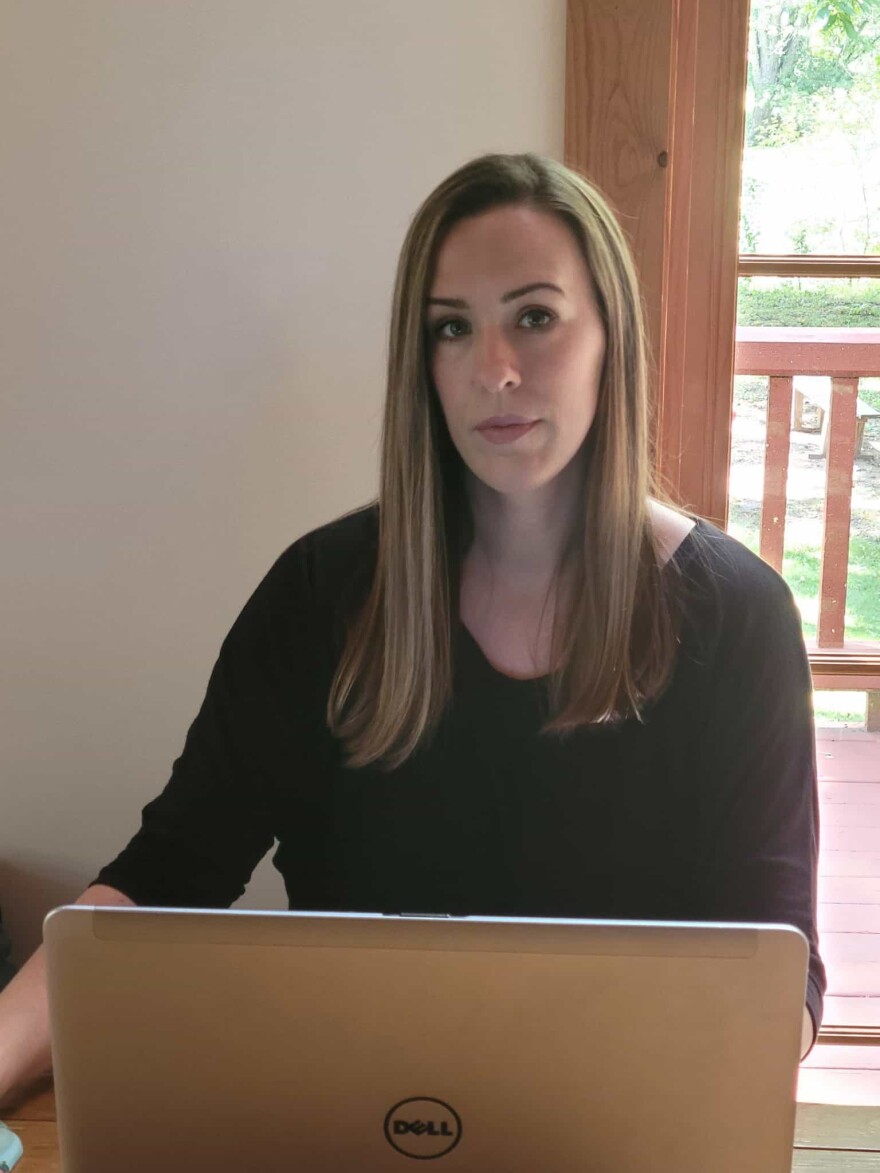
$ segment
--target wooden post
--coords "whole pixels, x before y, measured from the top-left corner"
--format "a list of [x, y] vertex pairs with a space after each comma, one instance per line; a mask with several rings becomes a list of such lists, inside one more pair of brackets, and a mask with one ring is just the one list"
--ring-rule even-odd
[[761, 520], [760, 556], [778, 571], [782, 568], [787, 497], [787, 482], [790, 448], [790, 428], [793, 380], [791, 376], [771, 376], [769, 382]]
[[675, 498], [722, 527], [726, 526], [737, 284], [739, 217], [748, 45], [749, 0], [568, 0], [565, 161], [586, 173], [610, 199], [630, 240], [644, 296], [656, 393], [656, 448], [661, 481]]
[[856, 443], [856, 414], [858, 379], [854, 377], [834, 377], [832, 381], [831, 401], [826, 424], [828, 431], [823, 549], [819, 596], [819, 618], [816, 645], [821, 648], [843, 648], [845, 633], [845, 612], [851, 514], [851, 501]]

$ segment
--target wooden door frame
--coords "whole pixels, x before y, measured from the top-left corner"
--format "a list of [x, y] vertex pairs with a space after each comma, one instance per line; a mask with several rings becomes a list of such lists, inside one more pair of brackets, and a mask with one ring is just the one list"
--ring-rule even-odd
[[[591, 178], [611, 202], [628, 237], [640, 279], [652, 357], [653, 434], [659, 478], [673, 500], [726, 529], [735, 356], [737, 283], [740, 273], [874, 275], [878, 261], [872, 257], [739, 257], [739, 222], [744, 136], [750, 0], [567, 0], [565, 161]], [[862, 649], [852, 652], [810, 651], [810, 662], [818, 687], [876, 686], [880, 654]]]
[[630, 241], [641, 283], [653, 365], [654, 436], [660, 479], [674, 500], [721, 526], [726, 526], [734, 372], [740, 199], [750, 0], [567, 0], [565, 161], [594, 181], [611, 202]]
[[[735, 352], [737, 286], [739, 271], [739, 209], [744, 136], [750, 0], [568, 0], [565, 162], [586, 174], [610, 200], [630, 241], [641, 283], [654, 364], [655, 437], [660, 474], [674, 499], [726, 529]], [[856, 677], [877, 658], [816, 652], [809, 655], [814, 676], [842, 683], [871, 683], [874, 676]], [[822, 1027], [819, 1042], [877, 1043], [875, 1027]], [[852, 258], [750, 258], [763, 271], [775, 271], [774, 266], [851, 266]]]

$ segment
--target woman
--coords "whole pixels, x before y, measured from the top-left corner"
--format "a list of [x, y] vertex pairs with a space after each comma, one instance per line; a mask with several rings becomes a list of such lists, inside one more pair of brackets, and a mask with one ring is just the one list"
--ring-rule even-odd
[[[80, 901], [199, 907], [229, 906], [273, 842], [292, 908], [322, 910], [785, 922], [800, 927], [812, 944], [802, 1051], [810, 1048], [820, 1019], [825, 982], [816, 933], [817, 792], [808, 664], [792, 595], [779, 575], [722, 531], [663, 502], [650, 474], [647, 357], [637, 280], [624, 238], [606, 202], [586, 180], [550, 159], [492, 155], [471, 161], [441, 184], [416, 213], [403, 247], [394, 294], [379, 499], [295, 541], [271, 568], [225, 639], [202, 706], [164, 792], [144, 809], [141, 830]], [[9, 1038], [0, 1092], [48, 1065], [41, 950], [0, 1000], [0, 1039]]]

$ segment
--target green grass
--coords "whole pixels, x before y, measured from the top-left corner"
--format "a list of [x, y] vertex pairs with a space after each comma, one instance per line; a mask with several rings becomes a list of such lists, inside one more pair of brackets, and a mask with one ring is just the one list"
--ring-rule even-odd
[[[880, 541], [863, 538], [853, 538], [850, 545], [845, 621], [846, 635], [853, 640], [880, 641]], [[785, 548], [782, 572], [794, 594], [802, 616], [804, 636], [815, 637], [818, 607], [821, 549], [810, 546]], [[729, 533], [758, 554], [759, 540], [757, 529], [736, 518], [732, 507]]]
[[[840, 279], [824, 279], [820, 288], [797, 287], [796, 279], [787, 279], [793, 283], [771, 288], [755, 287], [753, 278], [740, 278], [738, 285], [737, 323], [744, 326], [786, 326], [859, 328], [880, 327], [880, 281], [872, 279]], [[802, 279], [806, 285], [817, 284], [811, 279]]]
[[865, 692], [816, 690], [813, 694], [813, 707], [817, 725], [849, 725], [864, 726], [866, 718], [867, 698]]
[[[862, 538], [855, 538], [851, 540], [845, 618], [846, 636], [854, 640], [880, 640], [880, 542]], [[805, 637], [815, 637], [818, 614], [819, 579], [821, 563], [821, 550], [814, 547], [794, 547], [785, 551], [783, 559], [783, 575], [792, 590], [802, 617], [802, 626]], [[814, 710], [817, 726], [849, 724], [864, 726], [866, 711], [866, 693], [816, 692], [814, 696]], [[728, 527], [731, 534], [757, 553], [759, 543], [758, 532], [752, 525], [732, 519]]]
[[[845, 622], [846, 636], [852, 640], [880, 641], [880, 546], [880, 542], [862, 538], [853, 538], [850, 545]], [[818, 604], [821, 550], [810, 547], [799, 547], [786, 551], [783, 560], [783, 575], [794, 593], [804, 620], [804, 635], [815, 636]]]
[[[880, 327], [880, 281], [859, 279], [821, 280], [804, 279], [805, 288], [798, 288], [793, 279], [769, 289], [755, 286], [751, 278], [739, 280], [738, 321], [741, 325], [839, 327]], [[854, 537], [850, 544], [846, 622], [846, 635], [853, 640], [880, 640], [880, 536], [876, 538]], [[782, 572], [795, 594], [804, 617], [804, 633], [815, 636], [821, 550], [812, 547], [786, 549]], [[755, 407], [766, 408], [766, 380], [739, 378], [737, 382], [737, 401]], [[739, 523], [738, 537], [757, 553], [758, 533], [746, 519], [736, 517], [735, 503], [731, 502], [731, 518]], [[880, 379], [860, 383], [859, 398], [880, 410]]]
[[[768, 288], [763, 279], [740, 278], [738, 288], [737, 322], [742, 325], [860, 328], [880, 328], [880, 281], [864, 279], [780, 279]], [[845, 625], [847, 639], [880, 642], [880, 532], [876, 537], [853, 537], [850, 544]], [[782, 571], [793, 592], [801, 612], [805, 637], [815, 637], [817, 623], [821, 550], [811, 545], [786, 548]], [[818, 724], [865, 723], [864, 693], [815, 693], [815, 711]], [[737, 378], [737, 402], [761, 410], [766, 408], [767, 388], [766, 379]], [[738, 514], [735, 502], [731, 502], [730, 532], [757, 553], [759, 537], [753, 516]], [[880, 379], [861, 380], [858, 397], [880, 411]]]

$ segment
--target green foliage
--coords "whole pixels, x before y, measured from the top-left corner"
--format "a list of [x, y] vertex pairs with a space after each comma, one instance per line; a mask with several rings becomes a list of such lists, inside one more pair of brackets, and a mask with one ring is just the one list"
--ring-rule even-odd
[[870, 34], [865, 31], [880, 15], [880, 2], [876, 0], [807, 0], [801, 5], [805, 21], [811, 24], [822, 21], [821, 32], [829, 42], [836, 43], [843, 52], [846, 59], [852, 60], [854, 56], [873, 48], [875, 42]]
[[801, 289], [791, 286], [763, 289], [754, 287], [750, 279], [740, 279], [737, 307], [737, 322], [741, 325], [824, 327], [880, 327], [880, 282], [855, 280], [850, 284], [845, 278], [835, 282], [835, 288]]
[[760, 193], [764, 186], [754, 177], [746, 176], [743, 181], [741, 207], [739, 252], [744, 253], [754, 253], [758, 251], [758, 234], [755, 228], [755, 222], [760, 213]]
[[752, 101], [746, 124], [747, 146], [777, 146], [796, 141], [815, 130], [819, 111], [813, 99], [823, 95], [849, 92], [856, 80], [858, 63], [868, 57], [874, 67], [880, 66], [880, 0], [753, 0], [751, 13], [748, 85]]

